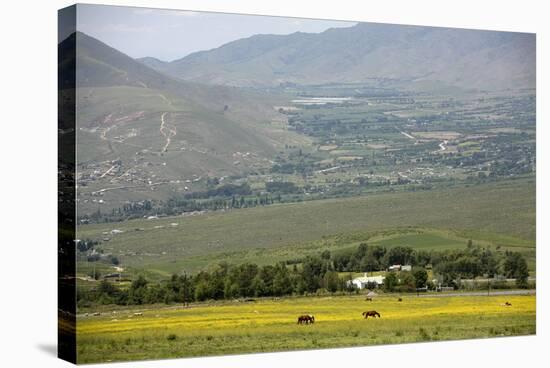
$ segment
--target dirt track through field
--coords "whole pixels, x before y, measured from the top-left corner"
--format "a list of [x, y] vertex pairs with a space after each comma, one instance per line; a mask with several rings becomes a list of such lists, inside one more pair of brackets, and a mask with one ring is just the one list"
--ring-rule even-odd
[[165, 112], [161, 115], [161, 119], [160, 132], [166, 139], [166, 143], [162, 150], [162, 152], [166, 152], [169, 145], [170, 145], [171, 139], [173, 137], [177, 134], [177, 130], [175, 126], [171, 126], [171, 127], [166, 124], [165, 115], [166, 117], [167, 112]]

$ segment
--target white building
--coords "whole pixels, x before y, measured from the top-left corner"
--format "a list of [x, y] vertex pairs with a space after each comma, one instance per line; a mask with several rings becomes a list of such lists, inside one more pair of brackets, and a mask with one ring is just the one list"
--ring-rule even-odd
[[393, 265], [388, 267], [388, 271], [410, 271], [412, 270], [412, 266], [410, 265], [401, 265], [397, 264], [399, 265]]
[[359, 289], [363, 289], [370, 285], [375, 284], [379, 287], [384, 283], [385, 276], [380, 276], [382, 275], [368, 277], [366, 273], [365, 273], [363, 277], [359, 277], [347, 282], [354, 285]]

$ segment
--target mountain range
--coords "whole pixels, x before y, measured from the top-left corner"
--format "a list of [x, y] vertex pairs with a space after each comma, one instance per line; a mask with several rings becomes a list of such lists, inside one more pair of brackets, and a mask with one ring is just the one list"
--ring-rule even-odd
[[411, 86], [418, 84], [434, 83], [470, 89], [492, 90], [534, 88], [536, 76], [535, 69], [535, 34], [475, 30], [366, 23], [359, 23], [353, 27], [329, 29], [321, 33], [305, 33], [299, 32], [287, 35], [258, 35], [234, 41], [211, 50], [196, 52], [177, 60], [166, 62], [150, 57], [139, 59], [143, 64], [169, 75], [184, 80], [210, 84], [252, 87], [275, 86], [286, 83], [309, 84], [340, 83], [358, 83], [376, 80], [388, 80]]

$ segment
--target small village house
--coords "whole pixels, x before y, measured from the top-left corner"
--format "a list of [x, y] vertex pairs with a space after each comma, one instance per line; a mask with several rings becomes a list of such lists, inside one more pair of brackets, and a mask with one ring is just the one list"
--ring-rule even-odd
[[410, 265], [392, 265], [388, 267], [388, 271], [390, 272], [397, 271], [410, 271], [412, 270], [412, 266]]
[[372, 285], [376, 285], [376, 287], [380, 287], [383, 283], [385, 278], [385, 276], [377, 275], [379, 276], [372, 276], [368, 277], [366, 273], [361, 277], [355, 278], [352, 280], [348, 281], [348, 285], [352, 284], [359, 289], [366, 289], [364, 288], [372, 287]]

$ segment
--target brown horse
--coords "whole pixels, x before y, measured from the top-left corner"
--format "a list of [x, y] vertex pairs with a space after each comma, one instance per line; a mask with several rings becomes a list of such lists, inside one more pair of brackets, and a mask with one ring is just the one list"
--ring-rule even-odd
[[315, 319], [313, 315], [302, 315], [298, 317], [298, 324], [313, 324], [315, 321]]
[[376, 317], [380, 318], [381, 317], [379, 313], [373, 310], [374, 311], [366, 311], [362, 313], [362, 314], [366, 320], [369, 316], [373, 317]]

